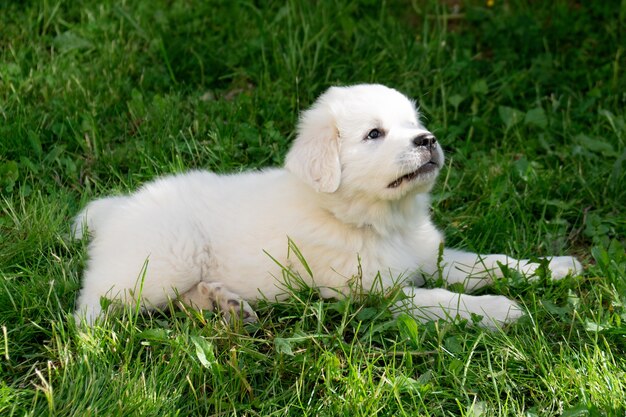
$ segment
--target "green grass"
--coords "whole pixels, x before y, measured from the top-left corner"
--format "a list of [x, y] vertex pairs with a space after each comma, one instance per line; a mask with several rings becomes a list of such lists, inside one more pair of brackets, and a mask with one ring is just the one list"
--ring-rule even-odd
[[[496, 1], [493, 7], [467, 0], [458, 15], [438, 1], [282, 2], [216, 1], [0, 1], [0, 416], [256, 415], [603, 416], [626, 414], [626, 173], [626, 2], [554, 2]], [[68, 240], [70, 220], [90, 198], [130, 190], [158, 175], [195, 168], [227, 172], [280, 164], [293, 136], [298, 113], [329, 85], [374, 82], [390, 85], [418, 99], [425, 120], [447, 150], [448, 164], [436, 189], [433, 213], [451, 245], [481, 252], [504, 252], [520, 257], [575, 253], [587, 265], [584, 276], [556, 282], [529, 282], [512, 273], [488, 291], [519, 299], [532, 314], [501, 332], [489, 332], [461, 323], [417, 323], [406, 315], [394, 320], [386, 309], [390, 300], [381, 294], [324, 301], [311, 289], [295, 288], [288, 302], [259, 304], [259, 324], [226, 328], [217, 317], [169, 310], [146, 317], [127, 312], [87, 331], [77, 331], [71, 316], [85, 258], [85, 244]]]

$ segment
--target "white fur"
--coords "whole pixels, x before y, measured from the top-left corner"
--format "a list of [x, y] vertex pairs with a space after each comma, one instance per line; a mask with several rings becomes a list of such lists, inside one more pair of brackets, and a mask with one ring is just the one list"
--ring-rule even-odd
[[[429, 194], [439, 170], [428, 172], [389, 188], [396, 179], [417, 169], [432, 159], [440, 168], [444, 161], [441, 147], [415, 146], [414, 137], [429, 133], [420, 122], [414, 104], [399, 92], [377, 84], [329, 88], [301, 118], [298, 135], [286, 159], [285, 168], [225, 176], [199, 171], [157, 179], [129, 196], [104, 198], [90, 203], [78, 217], [74, 229], [78, 238], [83, 235], [86, 226], [92, 236], [82, 290], [78, 298], [77, 317], [84, 315], [90, 324], [101, 314], [100, 298], [104, 296], [134, 305], [140, 298], [143, 308], [160, 307], [179, 295], [201, 307], [203, 303], [197, 300], [212, 287], [240, 297], [243, 308], [262, 295], [271, 299], [282, 297], [280, 264], [290, 268], [328, 297], [347, 291], [350, 279], [361, 273], [363, 289], [371, 288], [378, 273], [384, 286], [391, 285], [404, 278], [409, 307], [417, 318], [471, 317], [472, 312], [484, 316], [483, 324], [490, 327], [521, 316], [520, 306], [504, 297], [459, 295], [442, 289], [422, 289], [423, 275], [437, 274], [439, 246], [444, 239], [429, 218]], [[445, 249], [441, 273], [450, 282], [464, 282], [471, 290], [484, 285], [500, 273], [498, 261], [532, 275], [537, 265], [499, 255], [478, 255]], [[581, 271], [581, 265], [572, 257], [553, 258], [550, 265], [556, 278]], [[313, 276], [287, 248], [290, 238], [303, 255]], [[383, 138], [366, 139], [372, 128], [381, 130]], [[204, 304], [213, 306], [218, 301], [210, 300]]]

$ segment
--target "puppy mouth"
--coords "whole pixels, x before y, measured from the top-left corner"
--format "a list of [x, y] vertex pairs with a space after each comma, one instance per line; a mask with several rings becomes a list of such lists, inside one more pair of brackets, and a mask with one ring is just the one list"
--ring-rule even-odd
[[435, 171], [439, 168], [439, 165], [435, 162], [431, 160], [418, 168], [417, 170], [404, 175], [400, 177], [391, 183], [389, 184], [387, 188], [396, 188], [406, 181], [411, 181], [421, 175], [431, 173]]

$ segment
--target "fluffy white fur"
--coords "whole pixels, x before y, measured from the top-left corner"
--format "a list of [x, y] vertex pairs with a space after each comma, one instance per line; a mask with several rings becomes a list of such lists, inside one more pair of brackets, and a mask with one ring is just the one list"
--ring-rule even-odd
[[[198, 171], [157, 179], [129, 196], [103, 198], [90, 203], [75, 221], [75, 236], [82, 237], [86, 227], [92, 236], [83, 286], [77, 301], [77, 317], [92, 323], [101, 313], [101, 296], [132, 304], [139, 300], [144, 308], [162, 306], [177, 296], [192, 306], [243, 312], [244, 318], [255, 319], [249, 304], [262, 295], [271, 299], [282, 295], [280, 264], [291, 268], [325, 296], [337, 296], [336, 290], [347, 292], [349, 281], [360, 272], [364, 289], [371, 288], [378, 273], [387, 287], [405, 279], [408, 308], [420, 319], [468, 317], [473, 313], [483, 316], [483, 325], [494, 326], [517, 318], [523, 313], [517, 303], [504, 297], [460, 295], [441, 289], [419, 289], [424, 277], [438, 273], [438, 255], [443, 236], [429, 219], [429, 194], [443, 162], [443, 152], [430, 132], [420, 123], [414, 103], [395, 90], [377, 84], [330, 88], [301, 116], [297, 138], [287, 156], [284, 168], [227, 175]], [[531, 275], [539, 265], [501, 255], [480, 255], [445, 249], [440, 273], [449, 283], [463, 282], [469, 290], [483, 286], [500, 273], [499, 262]], [[553, 257], [549, 264], [554, 279], [582, 271], [580, 263], [573, 257]], [[288, 239], [292, 240], [304, 256], [312, 273], [312, 277], [293, 255], [288, 256]]]

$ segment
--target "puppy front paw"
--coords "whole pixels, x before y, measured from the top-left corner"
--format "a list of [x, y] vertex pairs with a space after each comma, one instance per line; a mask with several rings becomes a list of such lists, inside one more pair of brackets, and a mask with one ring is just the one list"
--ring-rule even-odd
[[508, 323], [515, 322], [524, 315], [524, 311], [518, 303], [504, 296], [486, 295], [476, 297], [478, 303], [467, 310], [471, 312], [482, 316], [480, 323], [481, 326], [494, 329], [500, 328]]
[[574, 257], [568, 256], [555, 256], [550, 259], [548, 266], [551, 272], [552, 279], [557, 280], [561, 279], [569, 275], [575, 276], [579, 275], [583, 272], [583, 268], [581, 263]]

